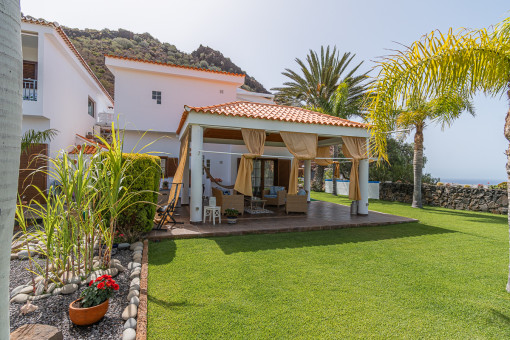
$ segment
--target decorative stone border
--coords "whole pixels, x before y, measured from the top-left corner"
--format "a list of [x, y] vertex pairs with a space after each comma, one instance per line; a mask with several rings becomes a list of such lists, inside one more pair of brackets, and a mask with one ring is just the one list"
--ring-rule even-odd
[[129, 247], [133, 252], [133, 256], [132, 254], [133, 261], [129, 263], [127, 269], [131, 271], [130, 276], [131, 281], [129, 291], [127, 298], [129, 303], [122, 313], [122, 317], [125, 321], [122, 339], [125, 340], [135, 340], [137, 336], [137, 318], [139, 310], [140, 298], [140, 282], [141, 264], [144, 251], [144, 246], [142, 242], [137, 242], [130, 245]]
[[136, 335], [136, 340], [147, 340], [147, 296], [148, 262], [148, 240], [144, 240], [144, 245], [142, 261], [142, 266], [140, 278], [140, 302], [138, 308], [137, 330]]

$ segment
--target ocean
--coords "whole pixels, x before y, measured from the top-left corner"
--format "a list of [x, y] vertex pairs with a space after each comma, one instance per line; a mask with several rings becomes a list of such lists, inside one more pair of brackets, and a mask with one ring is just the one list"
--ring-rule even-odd
[[508, 180], [504, 179], [471, 179], [449, 178], [441, 178], [439, 182], [446, 183], [468, 184], [471, 185], [481, 184], [486, 185], [496, 185], [502, 182], [506, 182]]

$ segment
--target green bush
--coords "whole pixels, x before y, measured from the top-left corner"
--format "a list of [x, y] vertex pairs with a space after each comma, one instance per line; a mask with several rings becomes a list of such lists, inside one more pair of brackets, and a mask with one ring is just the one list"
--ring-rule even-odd
[[156, 207], [161, 170], [159, 157], [145, 154], [123, 154], [124, 161], [132, 162], [126, 174], [126, 178], [123, 184], [131, 192], [140, 192], [136, 196], [135, 194], [128, 206], [119, 217], [118, 224], [118, 231], [130, 242], [137, 240], [142, 234], [151, 230], [153, 226], [153, 221], [156, 211]]

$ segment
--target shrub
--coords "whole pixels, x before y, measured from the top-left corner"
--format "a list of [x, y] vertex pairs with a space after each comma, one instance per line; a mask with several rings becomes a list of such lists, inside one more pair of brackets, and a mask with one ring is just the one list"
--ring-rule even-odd
[[505, 190], [507, 190], [508, 184], [507, 182], [504, 182], [500, 183], [497, 185], [498, 189]]
[[138, 239], [142, 234], [151, 230], [153, 226], [153, 220], [155, 215], [161, 169], [159, 157], [145, 154], [123, 154], [124, 161], [132, 162], [131, 163], [126, 174], [126, 178], [123, 184], [131, 192], [139, 192], [131, 200], [128, 207], [119, 215], [118, 228], [119, 232], [125, 236], [131, 242]]

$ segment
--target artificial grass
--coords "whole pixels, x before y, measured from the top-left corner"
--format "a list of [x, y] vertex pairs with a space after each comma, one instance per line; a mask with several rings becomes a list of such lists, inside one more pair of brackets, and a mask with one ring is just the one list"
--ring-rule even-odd
[[[419, 219], [420, 223], [323, 231], [164, 241], [149, 245], [148, 312], [148, 339], [200, 338], [211, 339], [326, 338], [510, 338], [510, 295], [504, 290], [508, 273], [508, 217], [488, 214], [428, 207], [420, 211], [404, 204], [371, 200], [369, 209]], [[314, 199], [346, 204], [348, 199], [323, 193], [312, 193]]]

